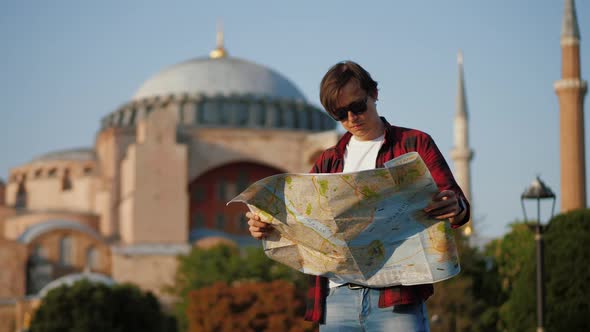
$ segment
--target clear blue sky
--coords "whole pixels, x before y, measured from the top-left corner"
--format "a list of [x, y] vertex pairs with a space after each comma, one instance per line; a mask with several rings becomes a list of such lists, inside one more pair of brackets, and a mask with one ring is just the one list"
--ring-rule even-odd
[[[295, 2], [261, 1], [109, 1], [96, 2], [76, 1], [3, 1], [0, 5], [0, 99], [2, 106], [0, 125], [0, 177], [6, 180], [10, 168], [20, 165], [43, 153], [73, 147], [92, 146], [101, 117], [127, 102], [144, 81], [167, 66], [195, 57], [206, 56], [215, 44], [216, 20], [223, 19], [226, 36], [226, 47], [232, 56], [244, 58], [273, 68], [292, 80], [311, 102], [319, 106], [318, 84], [325, 71], [338, 60], [351, 59], [361, 63], [380, 84], [378, 111], [396, 125], [418, 128], [431, 134], [449, 161], [457, 84], [456, 50], [463, 49], [472, 147], [476, 153], [472, 165], [473, 202], [476, 231], [488, 237], [502, 235], [510, 222], [522, 218], [519, 196], [537, 174], [559, 194], [558, 102], [552, 83], [560, 77], [560, 53], [559, 38], [563, 12], [563, 0], [438, 1], [299, 1]], [[581, 35], [582, 78], [590, 79], [590, 2], [578, 0], [576, 4]]]

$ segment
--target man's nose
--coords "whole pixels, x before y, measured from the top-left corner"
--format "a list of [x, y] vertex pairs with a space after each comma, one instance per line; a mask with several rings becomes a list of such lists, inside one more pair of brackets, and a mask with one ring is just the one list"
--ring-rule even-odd
[[350, 111], [347, 111], [348, 120], [351, 121], [353, 121], [359, 116]]

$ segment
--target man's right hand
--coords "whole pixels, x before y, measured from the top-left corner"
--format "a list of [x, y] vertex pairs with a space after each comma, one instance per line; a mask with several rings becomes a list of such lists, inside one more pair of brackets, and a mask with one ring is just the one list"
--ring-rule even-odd
[[272, 229], [272, 226], [269, 224], [261, 221], [260, 217], [258, 215], [251, 212], [247, 212], [245, 216], [248, 218], [249, 231], [252, 237], [259, 240], [266, 238]]

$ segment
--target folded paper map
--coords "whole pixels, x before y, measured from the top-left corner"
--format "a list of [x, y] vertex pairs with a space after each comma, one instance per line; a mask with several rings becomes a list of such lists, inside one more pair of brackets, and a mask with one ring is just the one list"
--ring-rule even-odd
[[335, 281], [352, 283], [375, 287], [432, 283], [450, 278], [459, 273], [460, 269], [456, 247], [449, 223], [430, 218], [423, 211], [438, 190], [424, 162], [415, 151], [389, 161], [384, 168], [348, 173], [324, 174], [280, 174], [265, 178], [253, 184], [228, 203], [243, 202], [265, 222], [272, 224], [274, 229], [262, 243], [268, 257], [307, 274], [326, 276]]

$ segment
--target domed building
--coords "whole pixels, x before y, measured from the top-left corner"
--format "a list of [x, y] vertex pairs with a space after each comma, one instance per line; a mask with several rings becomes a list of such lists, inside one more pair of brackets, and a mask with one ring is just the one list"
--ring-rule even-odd
[[42, 290], [54, 280], [86, 270], [112, 278], [116, 282], [130, 282], [155, 293], [165, 304], [172, 300], [162, 293], [162, 288], [173, 283], [178, 254], [188, 253], [192, 245], [206, 246], [222, 241], [245, 245], [259, 244], [249, 237], [244, 215], [246, 208], [240, 204], [225, 205], [228, 201], [256, 180], [280, 172], [308, 172], [318, 154], [337, 141], [336, 123], [323, 111], [308, 102], [296, 86], [280, 73], [256, 63], [229, 56], [220, 41], [209, 57], [193, 59], [166, 68], [144, 82], [129, 101], [103, 118], [93, 146], [48, 153], [12, 169], [6, 184], [0, 182], [0, 265], [12, 267], [0, 273], [0, 322], [15, 316], [13, 327], [20, 330], [26, 306], [16, 304], [24, 299], [39, 297]]

